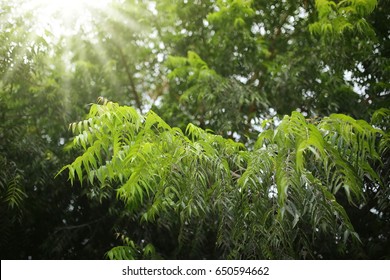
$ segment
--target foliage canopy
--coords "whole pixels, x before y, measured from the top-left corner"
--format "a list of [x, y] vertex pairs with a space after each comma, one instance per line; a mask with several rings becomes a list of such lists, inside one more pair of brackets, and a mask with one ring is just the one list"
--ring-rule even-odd
[[[81, 5], [71, 13], [36, 4], [32, 0], [0, 1], [0, 250], [2, 258], [128, 259], [133, 258], [262, 258], [281, 259], [390, 258], [389, 108], [390, 54], [388, 21], [390, 4], [388, 0], [298, 1], [232, 0], [173, 1], [112, 0], [103, 7]], [[73, 15], [89, 15], [84, 22]]]

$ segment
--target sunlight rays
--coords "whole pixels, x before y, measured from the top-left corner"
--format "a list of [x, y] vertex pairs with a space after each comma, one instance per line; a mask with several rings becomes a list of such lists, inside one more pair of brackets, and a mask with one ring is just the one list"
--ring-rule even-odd
[[26, 12], [31, 12], [35, 15], [37, 31], [45, 30], [49, 29], [55, 35], [73, 34], [81, 29], [87, 29], [91, 28], [91, 23], [94, 19], [94, 16], [97, 12], [105, 10], [108, 5], [113, 1], [109, 0], [52, 0], [27, 0], [21, 5], [21, 9]]
[[[153, 31], [148, 28], [148, 19], [157, 15], [148, 1], [115, 0], [16, 0], [10, 3], [4, 0], [0, 0], [2, 7], [8, 6], [10, 10], [2, 15], [0, 10], [0, 26], [8, 35], [9, 42], [4, 42], [2, 46], [9, 62], [0, 78], [5, 84], [13, 84], [12, 80], [23, 76], [26, 81], [30, 80], [35, 82], [38, 74], [42, 84], [54, 73], [64, 73], [55, 79], [57, 90], [62, 92], [64, 108], [66, 112], [71, 111], [70, 104], [79, 98], [87, 103], [93, 102], [95, 97], [102, 96], [140, 107], [141, 102], [137, 102], [137, 95], [145, 101], [149, 92], [147, 79], [141, 79], [142, 75], [138, 74], [146, 67], [152, 67], [148, 63], [141, 60], [138, 53], [151, 53], [155, 45], [147, 44], [152, 38]], [[24, 74], [20, 75], [18, 69], [24, 69]], [[45, 95], [45, 89], [41, 88], [41, 93]], [[34, 87], [27, 86], [27, 92]], [[39, 56], [45, 57], [41, 62]], [[121, 55], [117, 55], [119, 48]]]

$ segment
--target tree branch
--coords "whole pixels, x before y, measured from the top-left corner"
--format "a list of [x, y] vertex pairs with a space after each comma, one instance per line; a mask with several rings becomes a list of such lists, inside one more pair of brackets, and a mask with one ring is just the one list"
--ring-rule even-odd
[[125, 56], [121, 48], [117, 45], [115, 45], [117, 48], [122, 61], [125, 68], [125, 71], [130, 84], [131, 90], [132, 91], [137, 108], [142, 111], [142, 104], [136, 88], [133, 76], [128, 64]]

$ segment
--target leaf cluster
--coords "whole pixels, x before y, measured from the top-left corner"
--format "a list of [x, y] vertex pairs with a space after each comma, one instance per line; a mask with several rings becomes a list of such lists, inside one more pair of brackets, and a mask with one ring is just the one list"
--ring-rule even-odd
[[375, 36], [375, 32], [367, 21], [366, 19], [367, 15], [371, 14], [378, 4], [376, 0], [346, 0], [340, 1], [320, 0], [316, 0], [315, 3], [318, 13], [319, 20], [309, 26], [310, 30], [313, 34], [321, 35], [331, 37], [338, 37], [350, 32], [365, 36]]
[[[285, 116], [277, 128], [267, 128], [268, 124], [264, 123], [265, 130], [259, 136], [253, 149], [249, 150], [241, 144], [211, 133], [191, 124], [187, 126], [186, 133], [171, 127], [152, 111], [143, 116], [134, 109], [101, 99], [102, 104], [93, 104], [87, 120], [71, 124], [71, 128], [76, 134], [72, 146], [82, 148], [83, 154], [61, 171], [68, 170], [70, 180], [85, 180], [101, 187], [116, 186], [117, 198], [125, 202], [126, 210], [142, 225], [153, 225], [168, 232], [170, 237], [176, 239], [177, 246], [172, 256], [155, 248], [158, 254], [167, 257], [191, 257], [199, 255], [205, 242], [215, 239], [212, 256], [220, 258], [311, 258], [326, 257], [327, 251], [334, 247], [344, 252], [351, 242], [359, 242], [359, 238], [344, 208], [339, 202], [340, 197], [346, 197], [350, 204], [364, 205], [363, 179], [368, 178], [379, 186], [384, 187], [380, 177], [370, 164], [380, 161], [377, 140], [384, 132], [363, 121], [357, 121], [344, 115], [336, 114], [323, 119], [306, 120], [301, 114], [295, 112], [290, 116]], [[140, 249], [128, 235], [127, 247], [115, 248], [108, 253], [109, 258], [140, 257]], [[328, 244], [321, 251], [317, 246], [318, 240], [327, 240]], [[156, 245], [148, 233], [144, 231], [146, 242]]]

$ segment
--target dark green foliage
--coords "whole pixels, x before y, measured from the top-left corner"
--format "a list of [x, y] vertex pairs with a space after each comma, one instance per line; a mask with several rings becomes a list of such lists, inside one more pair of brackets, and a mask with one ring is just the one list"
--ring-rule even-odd
[[[389, 6], [389, 0], [311, 1], [226, 0], [178, 1], [114, 0], [103, 9], [83, 8], [83, 15], [74, 10], [68, 19], [61, 17], [68, 13], [59, 9], [50, 15], [45, 4], [27, 8], [28, 0], [0, 1], [0, 257], [10, 259], [48, 259], [267, 258], [326, 258], [377, 259], [390, 257], [389, 167]], [[55, 176], [64, 165], [68, 172]], [[67, 32], [52, 27], [59, 23]], [[86, 24], [81, 17], [90, 14]], [[92, 104], [100, 95], [99, 104]]]

